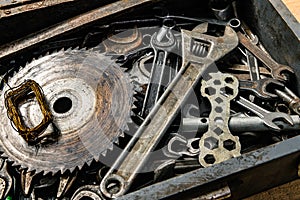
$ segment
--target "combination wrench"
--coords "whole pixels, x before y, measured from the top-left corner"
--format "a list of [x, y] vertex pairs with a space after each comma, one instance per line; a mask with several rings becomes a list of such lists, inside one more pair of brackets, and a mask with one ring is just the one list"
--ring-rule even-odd
[[159, 98], [162, 93], [162, 87], [167, 85], [163, 83], [163, 82], [167, 73], [171, 74], [174, 70], [167, 65], [167, 59], [170, 51], [172, 52], [176, 45], [176, 40], [174, 35], [172, 31], [173, 26], [165, 22], [162, 28], [151, 37], [151, 46], [154, 51], [154, 59], [150, 76], [150, 84], [148, 85], [142, 110], [142, 116], [144, 117], [148, 115], [151, 110], [157, 102]]
[[247, 60], [247, 64], [249, 68], [250, 79], [252, 79], [250, 81], [246, 80], [240, 80], [239, 83], [239, 89], [249, 91], [253, 93], [257, 96], [261, 98], [266, 99], [277, 98], [277, 95], [270, 92], [266, 90], [269, 88], [284, 88], [283, 84], [277, 80], [272, 78], [265, 78], [261, 79], [260, 77], [260, 73], [258, 65], [257, 60], [252, 54], [252, 53], [247, 50], [245, 51], [247, 52], [241, 52], [246, 56]]
[[249, 39], [240, 32], [237, 32], [238, 37], [241, 44], [250, 52], [262, 62], [270, 71], [273, 78], [282, 81], [287, 81], [288, 79], [286, 75], [283, 73], [294, 73], [294, 70], [289, 66], [283, 65], [278, 63], [270, 56], [263, 50], [261, 49], [250, 41]]
[[[208, 31], [208, 23], [204, 23], [194, 28], [193, 31], [182, 30], [182, 40], [183, 50], [182, 54], [183, 60], [182, 66], [180, 70], [139, 128], [133, 136], [130, 141], [100, 183], [100, 189], [103, 195], [109, 198], [116, 198], [124, 194], [132, 184], [137, 175], [144, 166], [151, 153], [155, 148], [180, 110], [181, 106], [186, 100], [201, 77], [203, 71], [216, 61], [233, 50], [238, 44], [238, 38], [235, 31], [227, 25], [225, 28], [224, 35], [220, 37], [217, 37], [204, 34]], [[199, 42], [204, 41], [208, 45], [207, 54], [201, 56], [193, 54], [192, 49], [192, 45], [195, 41]], [[112, 191], [107, 187], [112, 184], [116, 185], [117, 189]]]

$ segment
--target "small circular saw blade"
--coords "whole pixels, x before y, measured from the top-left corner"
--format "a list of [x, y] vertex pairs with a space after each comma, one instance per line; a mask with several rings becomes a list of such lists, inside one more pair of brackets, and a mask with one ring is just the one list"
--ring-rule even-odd
[[[10, 121], [7, 116], [6, 109], [4, 106], [4, 94], [9, 88], [6, 84], [0, 94], [2, 103], [0, 105], [1, 118], [0, 119], [0, 151], [3, 152], [2, 156], [14, 162], [14, 165], [19, 165], [23, 168], [32, 171], [48, 173], [64, 172], [68, 170], [73, 171], [76, 167], [80, 168], [86, 163], [90, 164], [92, 160], [98, 160], [99, 156], [107, 151], [118, 138], [125, 129], [130, 118], [130, 114], [132, 102], [133, 90], [130, 79], [122, 69], [111, 58], [93, 50], [73, 49], [59, 51], [37, 59], [28, 64], [7, 81], [10, 87], [15, 87], [21, 84], [27, 79], [31, 79], [38, 83], [42, 88], [51, 112], [54, 117], [54, 123], [60, 131], [60, 136], [56, 142], [46, 145], [42, 145], [38, 148], [29, 145], [12, 126]], [[22, 103], [19, 107], [20, 113], [28, 126], [35, 126], [41, 121], [43, 116], [40, 111], [37, 101], [31, 99]], [[50, 124], [43, 134], [51, 133], [53, 129]]]

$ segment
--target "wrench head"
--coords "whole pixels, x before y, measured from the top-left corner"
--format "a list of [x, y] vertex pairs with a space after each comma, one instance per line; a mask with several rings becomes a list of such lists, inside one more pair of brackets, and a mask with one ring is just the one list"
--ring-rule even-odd
[[257, 85], [255, 89], [256, 89], [257, 93], [259, 93], [259, 96], [265, 99], [275, 98], [279, 97], [277, 95], [270, 92], [269, 91], [270, 88], [272, 88], [272, 90], [276, 89], [280, 89], [284, 88], [284, 84], [275, 79], [269, 78], [265, 78], [257, 81]]
[[279, 112], [273, 112], [269, 114], [270, 115], [265, 116], [263, 120], [265, 125], [277, 131], [279, 131], [282, 129], [279, 126], [274, 123], [274, 121], [282, 120], [288, 123], [293, 126], [294, 124], [293, 120], [292, 120], [291, 116], [285, 113]]
[[[193, 29], [193, 31], [183, 30], [182, 31], [183, 51], [182, 55], [183, 59], [183, 66], [185, 66], [189, 63], [196, 63], [201, 64], [211, 62], [218, 59], [222, 57], [227, 49], [231, 49], [235, 48], [238, 44], [238, 38], [236, 33], [234, 29], [229, 26], [225, 26], [224, 35], [219, 37], [217, 37], [205, 34], [209, 29], [208, 23], [202, 23]], [[207, 48], [207, 54], [203, 56], [198, 55], [193, 52], [192, 47], [193, 41], [205, 41]]]
[[287, 74], [292, 74], [296, 73], [294, 71], [291, 67], [286, 65], [282, 65], [280, 64], [276, 69], [272, 70], [272, 72], [273, 78], [274, 78], [281, 81], [288, 81], [288, 77]]

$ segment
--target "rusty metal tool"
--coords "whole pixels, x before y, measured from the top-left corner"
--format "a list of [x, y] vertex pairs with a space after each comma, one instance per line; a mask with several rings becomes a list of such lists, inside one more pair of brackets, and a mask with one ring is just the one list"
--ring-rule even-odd
[[239, 83], [239, 89], [249, 91], [253, 93], [257, 96], [261, 98], [266, 99], [276, 98], [278, 96], [268, 91], [269, 88], [284, 88], [283, 84], [277, 80], [272, 78], [265, 78], [261, 79], [260, 77], [260, 73], [258, 65], [257, 60], [253, 55], [253, 54], [246, 49], [244, 53], [247, 59], [247, 64], [249, 68], [250, 80], [240, 80]]
[[263, 79], [262, 79], [255, 81], [240, 80], [240, 84], [239, 86], [240, 90], [245, 90], [249, 91], [253, 93], [257, 96], [264, 99], [276, 98], [278, 96], [275, 94], [273, 94], [267, 90], [269, 87], [269, 86], [273, 88], [283, 88], [284, 86], [285, 85], [275, 79], [269, 78], [265, 78]]
[[265, 64], [268, 69], [269, 69], [271, 73], [273, 78], [282, 81], [287, 81], [288, 78], [287, 77], [284, 73], [294, 73], [294, 70], [289, 66], [284, 65], [280, 64], [277, 62], [263, 50], [261, 49], [250, 41], [247, 37], [240, 32], [237, 32], [238, 37], [241, 44], [250, 52], [256, 57], [264, 64]]
[[[238, 39], [234, 30], [228, 26], [226, 26], [224, 36], [220, 37], [205, 35], [208, 29], [208, 24], [205, 23], [198, 26], [192, 31], [182, 30], [183, 52], [183, 66], [147, 117], [144, 121], [114, 164], [100, 183], [100, 189], [104, 196], [111, 198], [115, 198], [124, 194], [129, 188], [140, 171], [144, 166], [149, 156], [167, 130], [169, 126], [179, 111], [181, 105], [184, 102], [199, 80], [204, 70], [214, 62], [233, 50], [238, 44]], [[206, 55], [198, 56], [192, 53], [192, 44], [196, 41], [203, 41], [209, 45], [208, 50]], [[116, 186], [113, 190], [108, 189], [112, 183]]]
[[284, 87], [283, 90], [275, 89], [275, 93], [285, 102], [287, 103], [289, 108], [299, 115], [300, 115], [300, 98], [294, 93], [289, 89], [286, 87]]
[[195, 156], [199, 154], [200, 149], [198, 148], [194, 148], [192, 144], [193, 143], [199, 143], [200, 138], [194, 138], [188, 139], [181, 135], [177, 134], [175, 134], [175, 136], [171, 138], [167, 145], [166, 151], [164, 151], [164, 154], [168, 157], [179, 157], [183, 155], [191, 156]]
[[42, 0], [35, 1], [33, 0], [15, 0], [13, 1], [7, 1], [1, 2], [0, 0], [0, 18], [10, 17], [16, 15], [21, 14], [27, 12], [39, 10], [49, 7], [54, 6], [56, 6], [60, 4], [64, 4], [67, 3], [76, 1], [74, 0], [46, 0], [48, 1]]

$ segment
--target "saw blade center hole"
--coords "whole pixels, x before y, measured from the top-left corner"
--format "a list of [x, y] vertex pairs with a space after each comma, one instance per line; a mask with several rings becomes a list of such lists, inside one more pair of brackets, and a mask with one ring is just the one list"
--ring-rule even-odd
[[55, 112], [60, 114], [68, 112], [72, 107], [72, 100], [70, 98], [66, 97], [61, 97], [59, 98], [55, 101], [53, 105], [53, 109]]

